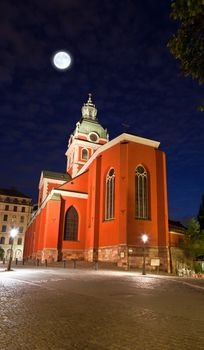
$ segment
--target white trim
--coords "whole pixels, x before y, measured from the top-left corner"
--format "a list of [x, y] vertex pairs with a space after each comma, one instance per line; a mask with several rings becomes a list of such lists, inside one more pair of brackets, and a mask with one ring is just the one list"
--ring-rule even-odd
[[186, 234], [178, 232], [174, 231], [169, 231], [170, 234], [172, 234], [184, 236]]
[[[67, 149], [67, 150], [65, 154], [67, 157], [71, 152], [73, 147], [74, 148], [76, 146], [89, 147], [93, 148], [94, 149], [104, 146], [102, 143], [102, 145], [97, 143], [91, 142], [87, 140], [87, 141], [79, 139], [74, 139], [71, 145]], [[104, 140], [103, 138], [102, 140]]]
[[[90, 132], [88, 133], [90, 134], [81, 133], [77, 133], [77, 138], [75, 138], [73, 139], [78, 140], [78, 137], [83, 136], [81, 137], [86, 137], [88, 142], [89, 142], [89, 136], [91, 133], [95, 133], [98, 137], [98, 141], [97, 142], [101, 140], [108, 142], [106, 141], [109, 141], [105, 138], [100, 137], [98, 133], [96, 131], [92, 131]], [[90, 140], [91, 143], [96, 143], [94, 142]], [[86, 140], [81, 140], [84, 141]]]
[[31, 219], [27, 226], [26, 230], [31, 225], [34, 220], [45, 206], [46, 206], [47, 202], [51, 199], [54, 194], [60, 194], [65, 197], [70, 197], [74, 198], [87, 199], [88, 197], [88, 193], [83, 193], [70, 191], [64, 190], [52, 189], [51, 191], [46, 198], [40, 207], [36, 212], [34, 216]]
[[48, 178], [44, 178], [44, 185], [42, 197], [42, 202], [44, 201], [48, 193], [48, 184], [51, 183], [55, 183], [61, 185], [67, 182], [69, 180], [65, 181], [67, 180], [57, 180]]
[[82, 174], [88, 167], [97, 156], [104, 151], [116, 145], [117, 144], [122, 142], [125, 141], [135, 142], [136, 143], [141, 144], [152, 147], [158, 149], [160, 142], [144, 138], [132, 135], [125, 133], [123, 133], [114, 139], [110, 141], [104, 145], [100, 145], [101, 147], [95, 151], [95, 152], [92, 156], [80, 170], [77, 175], [77, 176]]
[[56, 193], [59, 194], [61, 194], [66, 197], [71, 197], [76, 198], [87, 199], [88, 197], [88, 193], [75, 192], [71, 191], [63, 190], [53, 189], [51, 192], [51, 196]]

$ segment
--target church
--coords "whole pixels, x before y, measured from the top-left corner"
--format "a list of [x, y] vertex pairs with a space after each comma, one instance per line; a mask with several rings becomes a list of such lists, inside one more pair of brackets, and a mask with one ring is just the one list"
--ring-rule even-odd
[[[65, 173], [42, 171], [39, 183], [39, 190], [38, 209], [34, 214], [28, 226], [25, 237], [24, 254], [24, 259], [39, 259], [43, 261], [79, 260], [113, 262], [124, 268], [132, 267], [141, 268], [143, 261], [143, 250], [145, 245], [146, 263], [150, 267], [154, 261], [159, 261], [160, 269], [166, 271], [170, 271], [170, 258], [167, 197], [166, 166], [165, 153], [159, 149], [160, 142], [136, 136], [125, 132], [110, 141], [108, 131], [101, 125], [97, 116], [97, 110], [89, 93], [88, 101], [82, 107], [82, 115], [69, 139], [66, 154], [67, 164]], [[149, 237], [145, 244], [141, 238], [144, 233]]]

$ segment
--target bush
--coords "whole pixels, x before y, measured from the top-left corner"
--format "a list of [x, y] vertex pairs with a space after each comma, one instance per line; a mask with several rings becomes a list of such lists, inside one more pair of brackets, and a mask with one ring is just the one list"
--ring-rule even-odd
[[195, 273], [202, 273], [202, 267], [200, 263], [198, 262], [194, 262], [193, 266], [194, 266]]

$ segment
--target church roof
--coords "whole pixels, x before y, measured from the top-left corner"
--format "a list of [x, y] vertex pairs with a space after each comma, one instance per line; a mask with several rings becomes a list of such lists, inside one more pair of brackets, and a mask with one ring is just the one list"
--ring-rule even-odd
[[9, 189], [0, 188], [0, 195], [2, 195], [14, 197], [26, 198], [30, 198], [30, 199], [32, 198], [28, 196], [19, 191], [14, 187], [12, 187]]
[[149, 139], [144, 138], [136, 136], [131, 134], [124, 133], [113, 139], [104, 145], [103, 145], [94, 152], [94, 153], [89, 159], [83, 166], [79, 171], [77, 175], [81, 175], [89, 166], [98, 155], [108, 149], [120, 143], [127, 142], [133, 142], [151, 147], [155, 149], [158, 149], [160, 144], [160, 142]]
[[93, 120], [81, 118], [80, 123], [79, 121], [78, 131], [79, 133], [88, 134], [91, 132], [95, 132], [100, 136], [98, 137], [107, 139], [107, 130], [102, 127], [98, 120]]
[[44, 178], [54, 179], [59, 180], [66, 181], [66, 182], [71, 180], [71, 176], [67, 173], [56, 172], [44, 170], [42, 172]]
[[104, 129], [97, 119], [97, 110], [95, 106], [92, 101], [91, 94], [89, 94], [88, 100], [83, 106], [81, 112], [82, 110], [82, 116], [80, 120], [76, 125], [76, 128], [73, 134], [77, 133], [78, 132], [83, 134], [87, 134], [87, 135], [92, 132], [96, 132], [99, 136], [101, 138], [107, 139], [107, 129]]
[[172, 220], [169, 219], [168, 223], [169, 225], [169, 229], [170, 231], [174, 231], [179, 233], [183, 233], [184, 234], [186, 230], [186, 228], [181, 222]]

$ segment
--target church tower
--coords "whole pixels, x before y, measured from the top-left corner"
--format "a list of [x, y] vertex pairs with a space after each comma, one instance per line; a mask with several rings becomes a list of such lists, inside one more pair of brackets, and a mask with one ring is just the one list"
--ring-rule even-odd
[[76, 123], [76, 127], [74, 131], [71, 135], [69, 139], [67, 152], [65, 153], [67, 157], [67, 171], [72, 178], [74, 178], [85, 163], [89, 160], [92, 155], [99, 147], [103, 145], [109, 141], [108, 136], [107, 130], [102, 127], [97, 118], [97, 110], [95, 106], [92, 101], [91, 94], [89, 94], [88, 101], [84, 105], [81, 110], [82, 114], [81, 119]]

